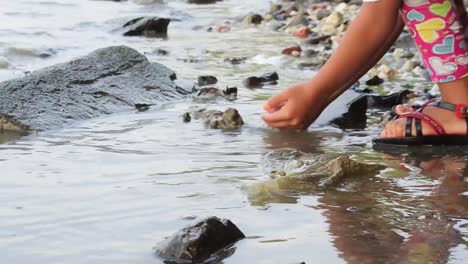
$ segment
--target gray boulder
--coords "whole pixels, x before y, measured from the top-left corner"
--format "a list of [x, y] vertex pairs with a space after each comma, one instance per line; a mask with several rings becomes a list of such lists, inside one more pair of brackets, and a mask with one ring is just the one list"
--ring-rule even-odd
[[175, 73], [161, 64], [149, 62], [146, 57], [135, 50], [125, 46], [114, 46], [97, 50], [86, 56], [69, 62], [49, 67], [32, 73], [25, 77], [11, 80], [0, 83], [0, 129], [19, 131], [42, 130], [59, 128], [74, 121], [84, 120], [118, 112], [135, 109], [135, 105], [143, 104], [152, 105], [172, 99], [181, 98], [189, 92], [177, 87], [173, 81], [176, 77]]
[[209, 217], [193, 225], [188, 226], [162, 242], [156, 248], [156, 254], [168, 261], [178, 263], [205, 263], [205, 261], [223, 258], [228, 256], [234, 253], [227, 250], [238, 241], [246, 237], [230, 220], [224, 219], [220, 219], [216, 217]]

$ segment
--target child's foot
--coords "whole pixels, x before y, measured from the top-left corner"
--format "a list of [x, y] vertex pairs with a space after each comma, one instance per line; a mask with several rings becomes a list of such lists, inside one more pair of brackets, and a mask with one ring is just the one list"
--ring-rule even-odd
[[400, 115], [414, 111], [413, 107], [409, 105], [397, 105], [392, 109], [395, 114]]
[[[432, 106], [428, 106], [423, 109], [422, 113], [427, 115], [431, 117], [441, 125], [445, 130], [446, 134], [451, 135], [467, 135], [467, 127], [465, 119], [458, 118], [453, 111], [451, 111]], [[402, 117], [393, 121], [390, 121], [385, 127], [380, 136], [382, 138], [394, 138], [405, 137], [406, 126], [407, 118]], [[423, 135], [426, 136], [436, 135], [436, 132], [428, 125], [424, 122], [422, 122], [422, 127]], [[413, 111], [408, 109], [412, 107], [404, 106], [399, 106], [395, 111], [401, 112], [396, 114], [402, 114], [407, 113]], [[416, 136], [416, 131], [415, 122], [413, 119], [412, 130], [412, 136]]]

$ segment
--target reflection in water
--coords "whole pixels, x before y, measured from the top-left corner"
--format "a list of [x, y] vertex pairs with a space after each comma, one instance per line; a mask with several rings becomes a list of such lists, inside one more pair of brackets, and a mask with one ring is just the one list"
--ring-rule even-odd
[[[264, 203], [293, 203], [299, 200], [299, 195], [306, 195], [305, 191], [309, 191], [308, 195], [320, 195], [320, 209], [324, 209], [333, 243], [343, 259], [349, 263], [447, 263], [450, 259], [451, 251], [458, 246], [466, 244], [468, 230], [466, 225], [456, 225], [461, 221], [468, 220], [468, 176], [467, 155], [436, 155], [427, 153], [423, 155], [407, 155], [403, 156], [385, 155], [384, 160], [395, 171], [387, 171], [377, 176], [368, 178], [352, 177], [334, 188], [318, 193], [316, 189], [297, 186], [293, 191], [290, 185], [274, 185], [262, 184], [256, 185], [256, 189], [249, 193], [250, 204], [257, 205]], [[264, 188], [259, 191], [258, 186]]]

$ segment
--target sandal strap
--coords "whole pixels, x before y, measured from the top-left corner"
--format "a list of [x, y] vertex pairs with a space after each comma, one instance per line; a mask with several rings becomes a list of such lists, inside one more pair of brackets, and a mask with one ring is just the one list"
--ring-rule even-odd
[[468, 105], [462, 104], [457, 104], [457, 105], [449, 103], [439, 101], [431, 104], [431, 105], [436, 107], [454, 112], [455, 112], [455, 115], [459, 118], [465, 119], [466, 123], [466, 126], [467, 130], [466, 134], [468, 137]]
[[429, 105], [434, 106], [443, 109], [448, 110], [454, 112], [457, 117], [465, 119], [466, 118], [468, 118], [468, 105], [462, 104], [457, 104], [457, 105], [440, 101], [436, 102], [433, 102], [433, 103]]
[[411, 137], [412, 135], [412, 123], [413, 119], [415, 119], [420, 120], [419, 124], [415, 123], [417, 135], [422, 137], [422, 128], [421, 121], [427, 124], [436, 134], [437, 135], [444, 135], [447, 133], [446, 132], [442, 125], [437, 121], [431, 117], [421, 112], [411, 112], [413, 113], [409, 113], [401, 115], [400, 114], [400, 118], [407, 118], [405, 133], [407, 137]]

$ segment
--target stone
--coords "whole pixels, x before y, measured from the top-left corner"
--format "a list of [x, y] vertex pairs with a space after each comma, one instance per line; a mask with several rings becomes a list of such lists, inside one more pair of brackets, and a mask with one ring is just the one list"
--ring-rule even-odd
[[235, 58], [225, 58], [224, 61], [225, 62], [229, 63], [233, 65], [238, 65], [246, 62], [247, 60], [247, 58], [245, 57], [237, 57]]
[[244, 121], [237, 110], [233, 108], [229, 108], [224, 111], [200, 109], [189, 112], [193, 119], [198, 120], [202, 120], [204, 124], [208, 127], [212, 129], [216, 129], [231, 130], [240, 129], [244, 125]]
[[170, 99], [181, 99], [190, 94], [190, 92], [177, 88], [174, 82], [176, 75], [173, 71], [158, 63], [150, 63], [147, 58], [135, 50], [125, 46], [113, 46], [95, 51], [88, 55], [66, 63], [56, 65], [33, 72], [26, 77], [10, 80], [0, 83], [0, 127], [6, 130], [16, 130], [23, 131], [57, 129], [76, 121], [99, 117], [100, 116], [134, 109], [136, 104], [146, 104], [151, 105], [166, 102]]
[[227, 219], [220, 219], [216, 217], [209, 217], [197, 223], [184, 228], [167, 239], [157, 245], [156, 250], [156, 254], [167, 261], [179, 263], [204, 263], [208, 260], [215, 260], [219, 261], [223, 258], [232, 255], [232, 251], [227, 254], [222, 254], [240, 240], [244, 239], [245, 235], [241, 232], [237, 226]]
[[308, 27], [303, 27], [293, 32], [293, 36], [304, 39], [308, 37], [312, 32], [310, 28]]
[[237, 99], [237, 95], [238, 91], [237, 87], [228, 87], [224, 90], [214, 87], [204, 87], [199, 90], [197, 95], [198, 96], [193, 99], [197, 99], [194, 101], [201, 101], [198, 99], [213, 99], [220, 98], [220, 97], [231, 101]]
[[302, 50], [301, 47], [297, 46], [292, 46], [294, 47], [290, 47], [282, 50], [281, 54], [286, 55], [292, 55], [293, 52], [297, 52], [301, 53]]
[[367, 123], [367, 119], [368, 99], [364, 96], [358, 98], [351, 102], [349, 106], [348, 111], [341, 116], [332, 120], [331, 123], [337, 126], [342, 129], [362, 129], [366, 128]]
[[265, 173], [269, 175], [272, 179], [267, 181], [255, 184], [247, 188], [249, 199], [253, 204], [264, 204], [268, 202], [274, 202], [278, 200], [295, 202], [294, 198], [287, 196], [291, 193], [315, 193], [331, 191], [344, 185], [353, 179], [372, 176], [377, 174], [387, 167], [376, 164], [369, 164], [358, 162], [352, 159], [348, 155], [332, 154], [310, 154], [288, 148], [274, 150], [266, 154], [262, 160], [262, 166]]
[[336, 27], [337, 27], [344, 23], [342, 22], [344, 21], [343, 16], [340, 12], [334, 11], [327, 17], [323, 19], [323, 22], [329, 25]]
[[250, 14], [246, 16], [243, 21], [243, 24], [248, 25], [256, 25], [261, 24], [264, 19], [261, 15], [257, 14]]
[[369, 106], [383, 108], [390, 108], [394, 106], [402, 104], [406, 104], [409, 100], [415, 97], [414, 93], [408, 90], [403, 90], [403, 91], [385, 96], [377, 95], [371, 95], [367, 96], [368, 100]]
[[199, 86], [204, 86], [217, 84], [218, 80], [215, 76], [211, 76], [207, 75], [205, 76], [199, 76], [197, 82]]
[[372, 78], [366, 81], [365, 84], [369, 86], [376, 86], [380, 85], [384, 83], [384, 80], [378, 76], [377, 75]]
[[279, 78], [278, 74], [276, 72], [272, 72], [270, 73], [266, 73], [259, 77], [255, 76], [249, 77], [243, 80], [243, 85], [247, 88], [259, 88], [265, 85], [276, 85]]
[[167, 18], [151, 17], [141, 17], [132, 20], [126, 23], [123, 27], [124, 32], [123, 35], [132, 37], [134, 36], [157, 37], [167, 37], [167, 32], [168, 26], [171, 20]]

